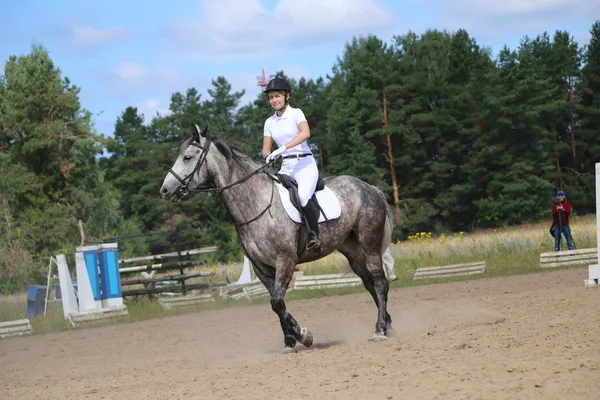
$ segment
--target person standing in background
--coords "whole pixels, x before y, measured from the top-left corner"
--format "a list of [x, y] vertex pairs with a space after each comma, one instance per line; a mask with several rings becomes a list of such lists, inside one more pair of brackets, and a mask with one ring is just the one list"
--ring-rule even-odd
[[561, 235], [564, 235], [567, 242], [568, 250], [574, 250], [575, 248], [570, 229], [569, 222], [569, 217], [572, 211], [572, 205], [566, 198], [566, 193], [562, 190], [558, 190], [556, 193], [556, 199], [551, 208], [553, 219], [553, 230], [555, 243], [554, 248], [555, 251], [560, 251]]

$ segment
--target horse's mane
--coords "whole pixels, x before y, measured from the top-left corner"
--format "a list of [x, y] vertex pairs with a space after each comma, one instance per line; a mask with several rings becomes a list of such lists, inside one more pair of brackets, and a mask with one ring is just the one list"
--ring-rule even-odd
[[[254, 164], [250, 158], [235, 146], [228, 142], [215, 136], [210, 137], [206, 137], [212, 142], [212, 144], [216, 146], [220, 153], [224, 155], [228, 162], [232, 162], [240, 166], [242, 166], [250, 164]], [[181, 145], [179, 151], [182, 155], [186, 148], [190, 145], [194, 138], [193, 136], [189, 136]]]

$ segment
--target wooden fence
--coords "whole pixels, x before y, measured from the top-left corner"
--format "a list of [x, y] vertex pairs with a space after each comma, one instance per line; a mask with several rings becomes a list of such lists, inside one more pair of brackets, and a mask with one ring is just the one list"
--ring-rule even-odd
[[[362, 284], [361, 279], [352, 273], [331, 274], [317, 275], [310, 275], [304, 276], [303, 271], [296, 271], [288, 288], [288, 292], [295, 290], [318, 289], [336, 288], [341, 287], [357, 286]], [[267, 289], [259, 280], [245, 284], [231, 285], [221, 288], [220, 292], [220, 296], [225, 299], [229, 298], [234, 299], [258, 297], [259, 296], [268, 295]]]
[[212, 293], [206, 293], [208, 294], [193, 295], [179, 296], [175, 296], [168, 298], [159, 298], [159, 302], [163, 308], [167, 310], [170, 309], [183, 306], [197, 305], [200, 304], [211, 303], [215, 301], [214, 297]]
[[589, 248], [589, 249], [558, 251], [540, 253], [540, 268], [548, 268], [577, 265], [590, 265], [598, 263], [598, 248]]
[[103, 308], [102, 309], [84, 312], [77, 312], [69, 314], [69, 321], [71, 325], [75, 327], [81, 324], [87, 324], [101, 322], [107, 319], [115, 318], [120, 317], [124, 317], [128, 316], [128, 309], [122, 305], [121, 307], [117, 307]]
[[444, 277], [465, 276], [477, 274], [481, 274], [486, 272], [486, 260], [477, 262], [458, 264], [443, 266], [428, 267], [418, 268], [414, 274], [413, 279], [444, 278]]
[[[120, 268], [122, 292], [123, 297], [139, 296], [161, 294], [181, 294], [185, 296], [188, 292], [208, 289], [212, 291], [212, 288], [227, 285], [226, 281], [214, 281], [215, 272], [197, 272], [185, 273], [187, 269], [205, 264], [205, 260], [193, 260], [189, 257], [216, 251], [216, 246], [203, 248], [125, 259], [119, 261], [120, 265], [150, 261], [162, 261], [158, 263], [132, 266], [128, 267], [124, 266]], [[179, 274], [171, 274], [155, 276], [156, 271], [179, 270]], [[142, 277], [124, 278], [124, 274], [141, 273]], [[146, 271], [150, 271], [149, 275]]]
[[21, 320], [17, 320], [5, 322], [0, 322], [0, 338], [5, 338], [24, 335], [32, 333], [32, 327], [30, 323], [29, 319], [23, 319]]

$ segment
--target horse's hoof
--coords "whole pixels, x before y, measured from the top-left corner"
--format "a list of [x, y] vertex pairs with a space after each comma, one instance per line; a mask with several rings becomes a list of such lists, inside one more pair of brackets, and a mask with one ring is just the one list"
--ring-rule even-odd
[[293, 347], [287, 346], [282, 349], [282, 354], [290, 354], [297, 353], [297, 350]]
[[301, 328], [300, 337], [299, 342], [307, 348], [312, 346], [313, 342], [313, 335], [311, 331], [306, 328]]
[[381, 333], [375, 333], [370, 340], [371, 341], [376, 342], [380, 342], [388, 340], [388, 338], [385, 334]]

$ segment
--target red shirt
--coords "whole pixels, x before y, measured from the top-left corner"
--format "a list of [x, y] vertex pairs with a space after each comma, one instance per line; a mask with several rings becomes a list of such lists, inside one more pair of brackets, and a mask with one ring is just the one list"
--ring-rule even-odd
[[559, 212], [560, 214], [560, 226], [565, 226], [569, 225], [569, 216], [572, 210], [572, 206], [569, 202], [565, 200], [562, 204], [564, 210], [557, 210], [557, 203], [552, 203], [552, 207], [553, 223], [554, 226], [559, 226]]

